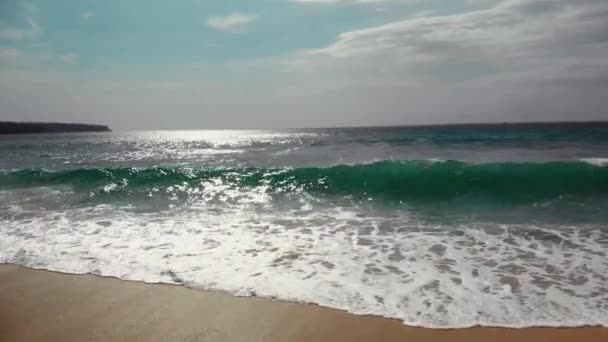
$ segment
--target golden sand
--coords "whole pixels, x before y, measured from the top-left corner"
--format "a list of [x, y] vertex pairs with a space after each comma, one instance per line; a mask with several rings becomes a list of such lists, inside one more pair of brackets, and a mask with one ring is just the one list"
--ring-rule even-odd
[[539, 328], [518, 330], [491, 328], [440, 330], [407, 327], [397, 320], [353, 315], [345, 312], [312, 305], [282, 302], [263, 298], [241, 298], [221, 293], [188, 289], [178, 286], [148, 284], [87, 275], [71, 275], [27, 269], [10, 265], [0, 265], [0, 341], [251, 341], [434, 341], [438, 342], [479, 341], [499, 342], [504, 341], [532, 342], [551, 341], [608, 342], [608, 328], [549, 329]]

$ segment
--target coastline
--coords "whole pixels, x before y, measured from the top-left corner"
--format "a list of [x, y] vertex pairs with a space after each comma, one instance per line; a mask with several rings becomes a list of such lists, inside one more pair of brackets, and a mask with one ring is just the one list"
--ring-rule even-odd
[[68, 133], [112, 132], [108, 125], [73, 123], [41, 122], [26, 122], [4, 121], [0, 121], [0, 135], [46, 134]]
[[443, 330], [407, 327], [397, 320], [367, 316], [357, 316], [342, 311], [309, 304], [293, 303], [254, 297], [237, 297], [222, 293], [190, 289], [180, 286], [134, 282], [91, 275], [72, 275], [3, 264], [0, 268], [0, 339], [4, 341], [266, 341], [448, 341], [511, 341], [517, 339], [521, 341], [572, 341], [578, 339], [591, 342], [608, 340], [608, 328], [528, 328], [524, 329], [478, 328]]

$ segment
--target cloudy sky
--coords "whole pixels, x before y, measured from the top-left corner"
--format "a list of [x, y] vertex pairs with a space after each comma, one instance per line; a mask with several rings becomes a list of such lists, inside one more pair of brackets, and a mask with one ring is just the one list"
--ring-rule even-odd
[[97, 0], [0, 0], [0, 120], [20, 120], [107, 123], [115, 129], [263, 128], [557, 120], [608, 120], [608, 0], [371, 0], [141, 0], [119, 1]]

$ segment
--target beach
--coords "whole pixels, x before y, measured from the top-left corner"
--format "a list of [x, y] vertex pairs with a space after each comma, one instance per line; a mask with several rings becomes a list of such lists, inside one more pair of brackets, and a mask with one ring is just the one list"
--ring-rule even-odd
[[410, 0], [144, 1], [74, 1], [0, 0], [0, 341], [337, 341], [608, 342], [608, 65], [600, 56], [608, 54], [608, 0], [508, 0], [414, 1]]
[[[608, 326], [608, 157], [608, 124], [521, 125], [508, 130], [501, 126], [397, 127], [257, 131], [113, 132], [0, 137], [0, 264], [25, 267], [19, 271], [8, 266], [4, 280], [5, 316], [22, 323], [3, 321], [14, 335], [24, 331], [46, 337], [69, 332], [76, 327], [101, 341], [124, 336], [126, 340], [207, 334], [220, 340], [401, 340], [427, 334], [470, 340], [469, 330], [444, 331], [478, 326], [504, 328]], [[528, 330], [475, 330], [481, 339], [509, 338]], [[26, 269], [102, 276], [65, 276]], [[580, 330], [556, 330], [567, 339]], [[6, 302], [20, 292], [21, 304]], [[444, 330], [409, 329], [405, 326]]]
[[190, 289], [180, 286], [149, 284], [88, 275], [69, 275], [39, 270], [33, 270], [11, 265], [1, 265], [0, 273], [0, 341], [387, 341], [495, 341], [584, 341], [588, 342], [608, 340], [608, 328], [549, 329], [545, 328], [518, 329], [484, 328], [441, 330], [407, 327], [397, 320], [366, 316], [357, 316], [345, 312], [307, 304], [290, 303], [255, 297], [236, 297], [222, 293]]

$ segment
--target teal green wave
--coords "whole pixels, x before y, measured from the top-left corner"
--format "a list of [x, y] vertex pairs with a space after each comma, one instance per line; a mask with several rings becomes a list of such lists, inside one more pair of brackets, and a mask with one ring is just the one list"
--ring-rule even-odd
[[180, 184], [195, 186], [208, 181], [221, 181], [224, 185], [245, 190], [250, 187], [266, 186], [266, 191], [273, 193], [305, 192], [315, 194], [381, 198], [393, 200], [420, 201], [451, 200], [461, 198], [486, 198], [514, 202], [524, 202], [567, 197], [608, 197], [608, 168], [583, 162], [513, 163], [468, 164], [456, 161], [435, 162], [419, 161], [385, 161], [363, 165], [340, 165], [324, 168], [266, 169], [262, 168], [202, 169], [160, 167], [143, 169], [128, 168], [100, 169], [77, 169], [54, 171], [39, 169], [28, 169], [0, 174], [0, 189], [11, 189], [29, 187], [68, 185], [79, 191], [89, 191], [112, 183], [121, 184], [119, 191], [128, 192], [138, 192]]

